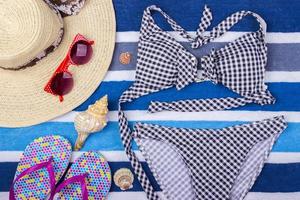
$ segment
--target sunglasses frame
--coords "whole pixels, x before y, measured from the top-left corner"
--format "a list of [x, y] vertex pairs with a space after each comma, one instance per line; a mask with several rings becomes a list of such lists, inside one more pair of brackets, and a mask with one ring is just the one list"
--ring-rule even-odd
[[[71, 52], [74, 46], [75, 45], [79, 42], [84, 42], [88, 44], [92, 47], [92, 46], [94, 43], [94, 41], [93, 40], [89, 40], [82, 35], [78, 33], [74, 38], [69, 48], [66, 56], [57, 68], [44, 88], [44, 91], [51, 94], [55, 96], [59, 96], [59, 99], [61, 103], [63, 100], [63, 95], [56, 94], [51, 88], [52, 83], [54, 79], [58, 74], [63, 73], [67, 73], [73, 77], [72, 73], [68, 71], [69, 66], [72, 65], [78, 66], [84, 64], [77, 64], [72, 60], [71, 56]], [[87, 62], [88, 63], [90, 60]]]

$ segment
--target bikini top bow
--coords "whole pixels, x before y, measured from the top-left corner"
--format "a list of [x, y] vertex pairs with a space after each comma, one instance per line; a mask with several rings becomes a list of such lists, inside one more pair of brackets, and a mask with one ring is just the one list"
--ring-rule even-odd
[[[216, 84], [218, 83], [216, 66], [217, 64], [217, 60], [216, 53], [215, 49], [212, 49], [209, 55], [204, 56], [200, 59], [200, 63], [198, 63], [197, 58], [194, 56], [185, 52], [180, 52], [180, 58], [178, 62], [179, 63], [177, 79], [176, 84], [176, 88], [179, 90], [183, 88], [189, 84], [193, 82], [201, 82], [207, 80], [209, 80]], [[198, 73], [198, 68], [200, 68], [200, 75], [201, 73], [200, 77]]]

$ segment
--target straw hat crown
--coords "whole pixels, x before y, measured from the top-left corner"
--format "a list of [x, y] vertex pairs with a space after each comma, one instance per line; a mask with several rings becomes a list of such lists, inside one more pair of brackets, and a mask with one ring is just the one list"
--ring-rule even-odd
[[[19, 127], [32, 125], [47, 121], [73, 110], [89, 98], [94, 92], [102, 81], [110, 65], [114, 50], [116, 27], [115, 14], [112, 0], [0, 0], [0, 126], [11, 127]], [[96, 42], [93, 45], [93, 54], [88, 63], [78, 66], [74, 65], [70, 65], [68, 70], [72, 75], [74, 81], [74, 85], [71, 92], [64, 96], [64, 101], [60, 102], [57, 96], [52, 95], [44, 91], [45, 86], [49, 81], [57, 68], [67, 55], [71, 44], [77, 34], [81, 34], [88, 39]]]
[[0, 43], [0, 67], [6, 69], [18, 69], [19, 67], [28, 63], [46, 49], [57, 40], [57, 38], [62, 27], [62, 23], [56, 12], [55, 12], [42, 0], [0, 0], [0, 18], [6, 20], [0, 20], [0, 34], [1, 38]]

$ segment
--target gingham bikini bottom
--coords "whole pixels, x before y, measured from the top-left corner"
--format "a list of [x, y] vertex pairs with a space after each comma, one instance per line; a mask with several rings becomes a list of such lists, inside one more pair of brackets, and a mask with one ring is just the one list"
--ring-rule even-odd
[[192, 129], [168, 127], [150, 124], [140, 123], [135, 124], [133, 135], [149, 166], [167, 199], [178, 200], [193, 200], [197, 199], [202, 200], [239, 200], [243, 199], [253, 185], [263, 166], [269, 154], [274, 143], [286, 126], [283, 116], [281, 116], [261, 121], [219, 129]]
[[[265, 39], [266, 25], [263, 19], [255, 13], [248, 11], [240, 11], [231, 15], [221, 22], [209, 32], [209, 36], [205, 36], [204, 33], [211, 23], [212, 13], [206, 5], [195, 38], [191, 36], [170, 17], [157, 6], [149, 6], [144, 12], [141, 25], [137, 56], [137, 64], [134, 84], [122, 94], [119, 100], [119, 108], [118, 112], [120, 133], [125, 150], [135, 173], [149, 200], [156, 200], [160, 199], [132, 148], [132, 139], [137, 142], [149, 165], [151, 170], [168, 200], [199, 200], [242, 200], [253, 184], [263, 165], [276, 139], [286, 126], [283, 117], [278, 117], [248, 124], [221, 129], [191, 129], [173, 128], [147, 124], [136, 124], [134, 132], [129, 128], [127, 118], [122, 109], [122, 105], [146, 95], [176, 86], [177, 89], [181, 89], [198, 80], [209, 80], [216, 84], [222, 84], [242, 97], [235, 98], [230, 97], [222, 98], [184, 100], [172, 102], [151, 102], [149, 112], [159, 112], [165, 110], [187, 112], [199, 112], [231, 109], [251, 103], [257, 103], [262, 105], [275, 103], [275, 99], [271, 94], [264, 81], [267, 58], [267, 49]], [[254, 17], [259, 25], [259, 30], [245, 35], [204, 57], [196, 58], [167, 32], [159, 27], [152, 16], [153, 12], [158, 12], [164, 17], [174, 30], [190, 42], [193, 48], [197, 48], [210, 42], [222, 36], [244, 17], [249, 15]], [[198, 78], [198, 67], [200, 67], [201, 74]]]

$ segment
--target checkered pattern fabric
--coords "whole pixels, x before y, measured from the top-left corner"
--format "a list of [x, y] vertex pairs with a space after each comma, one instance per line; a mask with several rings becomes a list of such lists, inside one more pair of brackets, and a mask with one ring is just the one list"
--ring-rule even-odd
[[[121, 107], [123, 103], [130, 102], [139, 97], [145, 95], [175, 86], [178, 90], [183, 88], [193, 82], [204, 79], [210, 80], [214, 83], [220, 83], [243, 96], [240, 98], [231, 98], [184, 101], [177, 103], [177, 102], [158, 104], [152, 103], [149, 111], [154, 112], [165, 109], [183, 111], [204, 111], [229, 109], [244, 105], [253, 102], [261, 104], [274, 103], [274, 99], [268, 90], [264, 82], [264, 73], [267, 56], [267, 50], [265, 42], [265, 33], [266, 27], [264, 21], [257, 14], [247, 11], [240, 11], [230, 16], [213, 29], [207, 37], [202, 34], [210, 24], [212, 19], [212, 15], [209, 8], [205, 6], [196, 37], [192, 36], [187, 32], [157, 6], [149, 6], [144, 12], [141, 25], [137, 56], [136, 80], [130, 88], [121, 95], [119, 102], [119, 123], [122, 141], [129, 159], [138, 178], [147, 195], [148, 199], [158, 199], [140, 163], [131, 148], [132, 134], [125, 115]], [[167, 32], [162, 30], [155, 22], [151, 14], [152, 11], [156, 11], [162, 14], [173, 29], [189, 42], [193, 48], [199, 47], [221, 36], [246, 15], [252, 15], [259, 23], [260, 27], [258, 31], [246, 34], [219, 50], [213, 50], [212, 53], [201, 58], [199, 63], [197, 58], [189, 52]], [[197, 67], [201, 64], [202, 77], [198, 77]]]
[[165, 142], [149, 139], [143, 139], [137, 138], [134, 140], [138, 143], [139, 148], [146, 160], [148, 165], [150, 168], [153, 175], [160, 186], [165, 197], [169, 200], [195, 200], [195, 196], [189, 171], [180, 155], [172, 145], [164, 141]]
[[147, 195], [147, 198], [151, 200], [158, 200], [159, 196], [155, 193], [153, 188], [136, 155], [132, 149], [132, 139], [131, 131], [128, 125], [128, 122], [126, 118], [125, 113], [121, 110], [121, 106], [119, 106], [119, 123], [122, 141], [125, 148], [125, 151], [130, 161], [133, 168], [134, 172], [138, 178], [138, 179], [140, 183]]
[[171, 102], [166, 102], [152, 101], [149, 106], [148, 111], [152, 113], [161, 111], [165, 110], [174, 111], [183, 111], [187, 112], [206, 111], [225, 110], [226, 109], [239, 107], [252, 102], [252, 100], [244, 98], [233, 98], [227, 97], [229, 98], [217, 98], [198, 100], [186, 100]]
[[243, 200], [246, 196], [249, 190], [254, 184], [262, 169], [270, 153], [275, 142], [278, 138], [280, 134], [279, 132], [278, 134], [273, 136], [268, 139], [256, 144], [251, 150], [248, 154], [247, 159], [247, 160], [243, 165], [239, 174], [231, 190], [231, 194], [230, 195], [232, 200]]
[[[189, 111], [191, 106], [197, 109], [194, 111], [217, 110], [221, 110], [233, 108], [253, 102], [261, 105], [274, 103], [275, 99], [268, 90], [264, 82], [265, 72], [265, 68], [267, 60], [267, 49], [265, 41], [265, 24], [263, 19], [258, 15], [249, 11], [241, 11], [233, 14], [223, 21], [210, 32], [209, 36], [203, 36], [204, 29], [209, 25], [212, 18], [210, 10], [206, 7], [197, 33], [197, 37], [193, 39], [178, 25], [166, 14], [157, 7], [153, 6], [147, 9], [144, 19], [147, 23], [142, 24], [140, 46], [139, 57], [140, 59], [137, 68], [136, 82], [147, 87], [154, 89], [160, 88], [163, 89], [175, 84], [178, 90], [199, 78], [201, 80], [209, 80], [216, 84], [221, 84], [245, 98], [233, 98], [218, 100], [207, 99], [206, 101], [201, 100], [174, 102], [168, 104], [157, 102], [151, 103], [149, 111], [154, 112], [164, 110]], [[152, 9], [161, 12], [171, 25], [175, 31], [179, 31], [183, 37], [188, 39], [192, 43], [192, 47], [196, 48], [209, 42], [221, 36], [245, 16], [249, 15], [254, 17], [258, 22], [260, 27], [258, 31], [249, 33], [239, 38], [233, 42], [218, 50], [212, 50], [210, 54], [200, 58], [201, 77], [197, 77], [197, 69], [198, 63], [197, 58], [192, 55], [177, 42], [167, 33], [163, 31], [155, 24], [150, 12]], [[165, 41], [171, 41], [176, 44], [171, 45]], [[162, 54], [164, 54], [163, 59], [159, 59]], [[153, 31], [149, 40], [151, 30]], [[168, 52], [167, 56], [164, 52]], [[181, 106], [186, 103], [186, 106]]]
[[247, 124], [220, 129], [189, 129], [168, 127], [150, 124], [138, 123], [135, 126], [134, 137], [144, 139], [151, 139], [168, 142], [175, 146], [179, 152], [191, 173], [192, 183], [197, 199], [206, 200], [229, 200], [232, 187], [244, 163], [247, 159], [248, 154], [255, 145], [260, 142], [278, 135], [286, 128], [286, 123], [283, 116], [273, 118]]
[[[161, 141], [150, 139], [135, 138], [140, 150], [145, 158], [156, 180], [159, 184], [166, 199], [173, 200], [180, 200], [185, 199], [192, 200], [196, 199], [190, 176], [190, 171], [186, 166], [175, 146], [165, 141]], [[231, 190], [229, 200], [243, 200], [259, 175], [270, 153], [272, 148], [280, 133], [266, 140], [257, 143], [249, 152], [245, 161], [242, 166]]]

